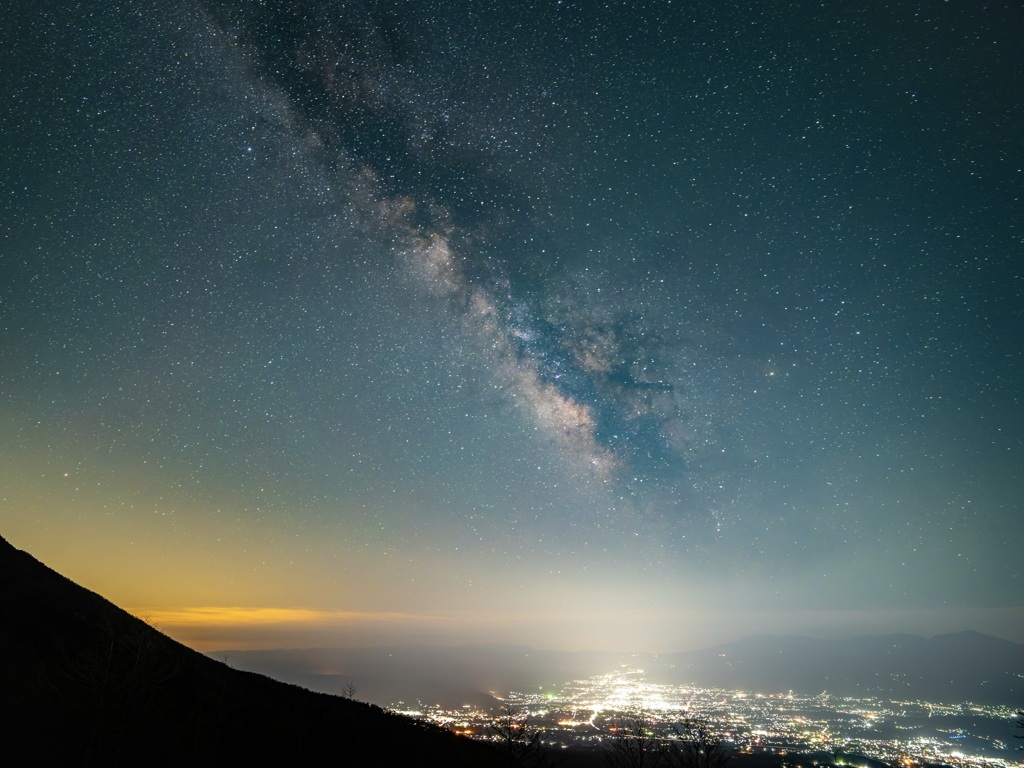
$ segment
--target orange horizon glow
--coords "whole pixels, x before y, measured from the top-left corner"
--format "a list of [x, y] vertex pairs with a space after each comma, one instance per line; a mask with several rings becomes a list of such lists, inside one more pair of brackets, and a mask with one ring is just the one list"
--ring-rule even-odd
[[350, 611], [295, 608], [223, 606], [202, 606], [154, 610], [140, 609], [131, 611], [134, 615], [146, 618], [157, 626], [260, 626], [284, 624], [317, 624], [325, 622], [361, 622], [418, 621], [425, 622], [442, 620], [440, 616], [389, 611]]

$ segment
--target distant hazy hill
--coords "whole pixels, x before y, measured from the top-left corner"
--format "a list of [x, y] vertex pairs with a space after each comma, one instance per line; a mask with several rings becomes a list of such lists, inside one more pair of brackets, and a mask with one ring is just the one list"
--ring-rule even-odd
[[0, 734], [0, 765], [139, 765], [158, 766], [345, 765], [368, 766], [421, 765], [483, 766], [503, 765], [501, 757], [484, 745], [362, 703], [312, 692], [255, 674], [236, 670], [184, 647], [95, 594], [71, 582], [0, 538]]
[[208, 654], [214, 658], [229, 658], [233, 666], [259, 672], [281, 680], [330, 693], [341, 693], [350, 681], [357, 686], [361, 698], [386, 706], [402, 701], [412, 705], [417, 701], [456, 708], [465, 704], [494, 705], [493, 691], [500, 694], [512, 690], [535, 690], [542, 687], [551, 688], [571, 679], [582, 678], [614, 670], [621, 661], [621, 654], [604, 653], [548, 651], [510, 644], [479, 644], [452, 646], [430, 646], [418, 645], [335, 649], [229, 650]]
[[781, 636], [757, 636], [699, 651], [660, 657], [650, 671], [665, 679], [731, 688], [776, 691], [792, 690], [810, 693], [826, 690], [838, 695], [873, 695], [927, 699], [932, 701], [994, 703], [1018, 706], [1024, 699], [1024, 645], [970, 631], [925, 638], [911, 635], [861, 636], [829, 640]]
[[902, 635], [820, 640], [803, 637], [758, 636], [698, 651], [658, 655], [544, 651], [516, 645], [480, 645], [449, 647], [416, 646], [362, 649], [324, 649], [227, 652], [234, 665], [319, 690], [339, 693], [351, 680], [368, 699], [385, 705], [401, 700], [454, 705], [492, 701], [488, 693], [552, 688], [566, 681], [611, 672], [624, 663], [646, 670], [648, 681], [771, 692], [794, 691], [811, 695], [826, 690], [836, 695], [920, 698], [943, 702], [969, 701], [1019, 706], [1024, 699], [1024, 646], [972, 631], [930, 638]]

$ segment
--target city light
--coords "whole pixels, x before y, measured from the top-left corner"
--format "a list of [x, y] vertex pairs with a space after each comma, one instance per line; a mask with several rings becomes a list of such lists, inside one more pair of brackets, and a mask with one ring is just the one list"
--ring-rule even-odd
[[455, 711], [425, 704], [401, 709], [457, 732], [488, 739], [501, 712], [515, 711], [539, 731], [543, 743], [554, 748], [581, 745], [600, 746], [612, 738], [624, 718], [644, 718], [653, 736], [668, 740], [676, 738], [673, 726], [690, 717], [708, 723], [714, 736], [739, 752], [777, 754], [827, 752], [835, 764], [859, 765], [858, 754], [908, 768], [927, 763], [940, 763], [958, 768], [1020, 768], [1013, 751], [997, 735], [1017, 714], [1009, 707], [831, 696], [826, 694], [802, 696], [791, 691], [772, 693], [668, 685], [649, 681], [642, 670], [625, 667], [611, 673], [565, 683], [560, 690], [528, 693], [512, 691], [496, 696], [493, 711], [467, 705]]

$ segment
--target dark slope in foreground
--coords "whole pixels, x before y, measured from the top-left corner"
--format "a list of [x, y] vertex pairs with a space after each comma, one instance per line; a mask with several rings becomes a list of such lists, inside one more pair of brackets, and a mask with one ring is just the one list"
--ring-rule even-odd
[[258, 675], [233, 669], [180, 645], [101, 597], [71, 582], [0, 538], [0, 702], [3, 708], [1, 762], [13, 764], [154, 765], [421, 765], [488, 766], [504, 764], [489, 747], [364, 703], [312, 692]]

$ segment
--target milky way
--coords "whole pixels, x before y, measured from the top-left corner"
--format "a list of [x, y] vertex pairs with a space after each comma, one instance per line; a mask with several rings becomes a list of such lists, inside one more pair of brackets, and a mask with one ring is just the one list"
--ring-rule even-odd
[[[578, 626], [640, 610], [663, 646], [686, 643], [694, 621], [736, 632], [744, 605], [778, 617], [772, 626], [1020, 631], [1021, 451], [1021, 196], [1019, 12], [1007, 7], [767, 7], [707, 3], [577, 4], [310, 3], [113, 4], [78, 22], [49, 9], [23, 8], [5, 31], [4, 162], [0, 480], [4, 534], [134, 605], [225, 615], [219, 606], [325, 615], [491, 616], [495, 598], [527, 627], [580, 606], [606, 606]], [[551, 633], [568, 646], [583, 629]], [[146, 574], [126, 587], [124, 570]]]

